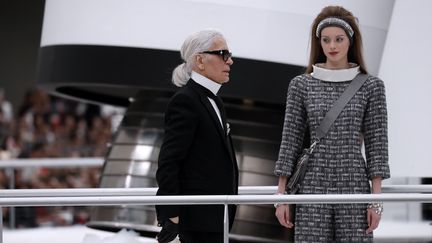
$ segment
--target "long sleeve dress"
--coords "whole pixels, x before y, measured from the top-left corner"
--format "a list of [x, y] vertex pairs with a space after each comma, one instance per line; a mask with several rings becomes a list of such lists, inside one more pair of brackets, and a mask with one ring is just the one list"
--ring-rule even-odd
[[[384, 82], [376, 77], [370, 76], [367, 80], [346, 106], [331, 127], [326, 135], [317, 146], [310, 158], [302, 186], [299, 191], [300, 194], [365, 194], [371, 192], [369, 180], [374, 177], [389, 178], [387, 126], [387, 115]], [[347, 87], [358, 72], [358, 67], [342, 70], [328, 70], [314, 66], [314, 72], [310, 74], [304, 74], [296, 77], [289, 83], [287, 98], [285, 118], [279, 155], [275, 165], [275, 175], [288, 177], [292, 174], [295, 163], [301, 152], [306, 129], [309, 128], [311, 142], [316, 136], [316, 130], [326, 113]], [[310, 220], [313, 215], [306, 213], [300, 216], [303, 206], [298, 206], [296, 214], [296, 235], [301, 233], [302, 219]], [[352, 205], [357, 208], [366, 215], [366, 204]], [[366, 159], [362, 154], [362, 146], [364, 140]], [[362, 222], [363, 227], [367, 228], [367, 222]], [[326, 234], [320, 231], [313, 234]], [[315, 212], [318, 217], [322, 212]], [[329, 215], [334, 218], [334, 213]], [[314, 206], [309, 204], [309, 208]], [[331, 211], [335, 208], [331, 206]]]

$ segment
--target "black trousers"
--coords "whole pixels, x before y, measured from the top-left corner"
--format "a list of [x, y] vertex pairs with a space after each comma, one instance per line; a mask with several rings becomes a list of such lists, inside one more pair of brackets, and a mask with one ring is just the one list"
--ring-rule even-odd
[[223, 232], [207, 232], [187, 231], [181, 231], [179, 234], [180, 242], [183, 243], [223, 243]]

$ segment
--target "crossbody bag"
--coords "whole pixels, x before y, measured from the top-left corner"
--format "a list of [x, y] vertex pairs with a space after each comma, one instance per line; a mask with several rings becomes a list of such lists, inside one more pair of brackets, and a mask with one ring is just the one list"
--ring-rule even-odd
[[338, 99], [327, 113], [322, 121], [316, 131], [316, 138], [311, 144], [309, 148], [304, 149], [302, 153], [297, 160], [295, 168], [287, 184], [286, 189], [287, 193], [292, 194], [296, 194], [301, 187], [306, 172], [307, 166], [310, 156], [313, 152], [318, 143], [324, 138], [327, 133], [334, 122], [347, 104], [366, 81], [369, 76], [370, 75], [359, 73], [353, 80]]

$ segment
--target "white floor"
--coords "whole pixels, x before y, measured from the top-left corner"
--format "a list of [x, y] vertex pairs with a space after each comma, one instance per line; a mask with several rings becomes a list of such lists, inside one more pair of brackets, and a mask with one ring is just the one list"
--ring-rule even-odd
[[[377, 230], [374, 231], [374, 235], [375, 239], [380, 240], [393, 239], [408, 240], [403, 242], [432, 242], [432, 226], [431, 222], [404, 222], [386, 221], [382, 221], [379, 226]], [[402, 242], [401, 240], [397, 242]]]
[[3, 243], [85, 243], [124, 243], [156, 243], [158, 242], [154, 239], [135, 236], [131, 233], [123, 234], [91, 229], [85, 226], [79, 225], [66, 227], [45, 227], [29, 229], [7, 230], [3, 230]]
[[[53, 228], [49, 227], [44, 227], [32, 229], [25, 229], [15, 230], [3, 229], [3, 243], [158, 243], [155, 239], [140, 237], [136, 236], [132, 233], [128, 233], [124, 232], [120, 233], [114, 233], [96, 230], [80, 225], [75, 226], [65, 227], [57, 227]], [[432, 241], [432, 226], [430, 222], [420, 222], [416, 223], [396, 222], [383, 221], [378, 229], [374, 233], [376, 242], [387, 242], [386, 239], [398, 239], [398, 242], [405, 242], [404, 239], [408, 242], [425, 242]]]

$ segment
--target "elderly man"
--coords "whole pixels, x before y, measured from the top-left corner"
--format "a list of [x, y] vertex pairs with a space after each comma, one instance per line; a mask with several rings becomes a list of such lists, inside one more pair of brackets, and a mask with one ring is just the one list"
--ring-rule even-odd
[[[213, 30], [205, 30], [194, 34], [187, 38], [181, 48], [181, 55], [184, 61], [173, 71], [173, 83], [177, 86], [181, 87], [172, 98], [168, 105], [165, 115], [165, 134], [159, 157], [159, 165], [156, 176], [159, 187], [157, 195], [232, 195], [237, 194], [238, 182], [238, 169], [223, 105], [217, 93], [221, 86], [229, 81], [230, 68], [233, 63], [226, 40], [220, 32]], [[157, 238], [162, 243], [171, 241], [179, 234], [181, 243], [190, 243], [223, 242], [223, 215], [224, 209], [222, 205], [199, 205], [183, 206], [156, 206], [159, 225], [163, 227]], [[230, 228], [234, 220], [235, 210], [235, 205], [229, 205]]]

